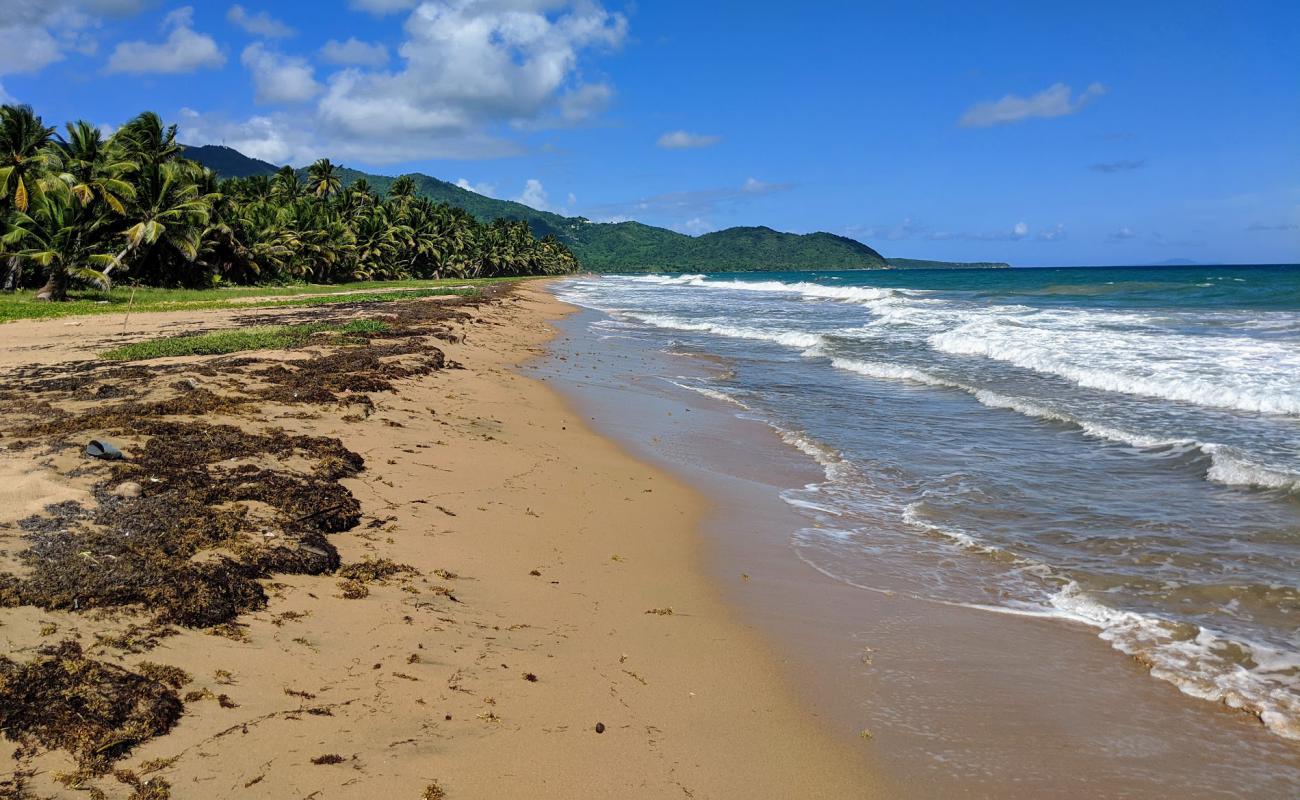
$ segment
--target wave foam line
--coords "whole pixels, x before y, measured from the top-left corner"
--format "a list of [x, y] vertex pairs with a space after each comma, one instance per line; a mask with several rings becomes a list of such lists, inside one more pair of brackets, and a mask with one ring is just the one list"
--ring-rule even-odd
[[765, 341], [769, 341], [795, 348], [811, 348], [824, 343], [824, 338], [817, 334], [795, 331], [770, 331], [749, 327], [707, 322], [695, 322], [678, 318], [651, 314], [626, 313], [628, 316], [656, 327], [678, 330], [711, 333], [729, 338]]
[[[1114, 648], [1139, 660], [1149, 667], [1152, 676], [1171, 683], [1186, 694], [1252, 713], [1273, 733], [1287, 739], [1300, 740], [1300, 696], [1294, 672], [1300, 668], [1300, 657], [1262, 644], [1233, 639], [1202, 627], [1191, 639], [1177, 635], [1172, 624], [1158, 618], [1134, 612], [1116, 610], [1090, 598], [1072, 581], [1049, 599], [1056, 615], [1101, 629], [1099, 636]], [[1218, 653], [1244, 650], [1255, 665], [1253, 669], [1225, 659]]]
[[897, 296], [895, 290], [870, 287], [836, 287], [807, 282], [787, 283], [772, 281], [709, 280], [703, 275], [683, 275], [674, 277], [654, 276], [638, 276], [625, 278], [630, 281], [660, 285], [686, 285], [700, 287], [767, 293], [797, 294], [810, 299], [826, 299], [862, 303], [884, 300]]
[[1086, 420], [1033, 403], [936, 376], [915, 368], [883, 362], [869, 362], [840, 358], [831, 358], [833, 367], [871, 377], [892, 380], [902, 380], [938, 387], [951, 388], [966, 392], [987, 407], [1014, 411], [1023, 415], [1073, 426], [1088, 435], [1145, 450], [1164, 448], [1197, 449], [1209, 458], [1210, 466], [1205, 475], [1206, 480], [1224, 485], [1300, 492], [1300, 475], [1254, 463], [1226, 445], [1187, 438], [1177, 439], [1151, 437]]
[[1136, 376], [1084, 367], [1056, 358], [1052, 354], [1027, 347], [1024, 342], [1001, 342], [960, 329], [930, 336], [929, 343], [938, 351], [958, 355], [978, 355], [1043, 374], [1055, 375], [1082, 387], [1123, 394], [1153, 397], [1204, 406], [1227, 408], [1256, 413], [1287, 415], [1300, 415], [1300, 393], [1281, 392], [1265, 393], [1214, 384], [1193, 378], [1169, 379]]

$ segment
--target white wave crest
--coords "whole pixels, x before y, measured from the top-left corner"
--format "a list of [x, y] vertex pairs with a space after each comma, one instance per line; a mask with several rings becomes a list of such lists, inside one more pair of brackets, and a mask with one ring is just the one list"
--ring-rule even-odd
[[1239, 455], [1236, 451], [1229, 447], [1217, 444], [1198, 444], [1201, 449], [1211, 456], [1211, 466], [1207, 472], [1207, 478], [1212, 481], [1230, 486], [1248, 486], [1292, 492], [1300, 492], [1300, 475], [1290, 472], [1253, 463]]
[[[1284, 368], [1286, 359], [1295, 360], [1295, 354], [1276, 354], [1269, 349], [1247, 358], [1244, 342], [1222, 357], [1226, 363], [1217, 366], [1206, 359], [1216, 358], [1216, 351], [1186, 352], [1187, 343], [1152, 334], [1138, 344], [1118, 337], [1112, 342], [1104, 331], [1049, 330], [1032, 325], [1004, 324], [999, 320], [980, 320], [928, 337], [932, 348], [949, 354], [982, 356], [1036, 372], [1058, 376], [1082, 387], [1123, 394], [1153, 397], [1198, 405], [1270, 414], [1300, 415], [1300, 389]], [[1231, 367], [1230, 371], [1222, 371], [1221, 366]]]
[[1155, 437], [1083, 419], [1032, 402], [950, 380], [907, 366], [881, 362], [869, 362], [834, 357], [831, 362], [834, 367], [870, 377], [911, 382], [966, 391], [986, 407], [1009, 410], [1027, 416], [1074, 426], [1087, 435], [1145, 450], [1164, 448], [1198, 449], [1210, 458], [1210, 466], [1205, 475], [1206, 480], [1226, 485], [1300, 492], [1300, 475], [1251, 462], [1231, 448], [1212, 442], [1202, 442], [1188, 438], [1165, 438]]
[[702, 275], [684, 275], [675, 277], [657, 276], [639, 276], [624, 278], [629, 281], [662, 285], [687, 285], [706, 288], [768, 293], [796, 294], [811, 299], [825, 299], [849, 302], [866, 303], [888, 299], [898, 295], [894, 290], [871, 287], [836, 287], [807, 282], [787, 283], [771, 281], [711, 280]]
[[699, 394], [708, 398], [733, 405], [745, 410], [750, 410], [749, 406], [735, 397], [728, 393], [705, 387], [670, 380], [669, 382], [678, 387]]
[[673, 317], [651, 314], [627, 313], [627, 316], [657, 327], [678, 330], [712, 333], [723, 337], [774, 342], [786, 346], [803, 349], [815, 347], [823, 343], [823, 337], [817, 334], [787, 330], [773, 331], [744, 326], [738, 326], [707, 322], [697, 322]]
[[[1175, 685], [1186, 694], [1254, 713], [1275, 735], [1300, 741], [1300, 693], [1295, 671], [1300, 670], [1300, 656], [1258, 643], [1239, 641], [1200, 627], [1192, 638], [1170, 622], [1135, 612], [1115, 610], [1090, 598], [1072, 581], [1049, 599], [1055, 615], [1099, 628], [1099, 636], [1118, 650], [1147, 663], [1153, 676]], [[1223, 653], [1243, 651], [1249, 658], [1230, 660]], [[1250, 669], [1242, 662], [1255, 664]]]

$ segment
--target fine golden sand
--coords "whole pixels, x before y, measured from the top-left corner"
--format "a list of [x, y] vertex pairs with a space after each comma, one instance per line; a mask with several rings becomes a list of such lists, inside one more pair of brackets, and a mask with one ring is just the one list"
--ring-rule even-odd
[[[18, 607], [0, 610], [0, 653], [21, 664], [54, 640], [78, 640], [92, 658], [134, 669], [146, 661], [184, 670], [185, 712], [171, 732], [149, 740], [114, 764], [123, 774], [58, 782], [77, 765], [65, 751], [38, 748], [4, 758], [0, 774], [16, 797], [86, 797], [90, 787], [111, 797], [147, 797], [165, 781], [174, 798], [800, 798], [872, 796], [872, 783], [849, 744], [828, 737], [790, 690], [762, 642], [733, 616], [702, 567], [697, 532], [706, 501], [673, 478], [631, 458], [589, 429], [546, 384], [520, 375], [518, 366], [543, 354], [552, 321], [568, 311], [535, 283], [475, 308], [435, 344], [463, 367], [395, 381], [398, 391], [374, 393], [368, 417], [327, 406], [296, 414], [273, 404], [229, 423], [334, 438], [365, 458], [365, 470], [343, 482], [361, 504], [361, 525], [329, 537], [345, 565], [383, 559], [414, 568], [352, 591], [334, 574], [267, 577], [268, 606], [242, 615], [235, 638], [183, 627], [150, 649], [100, 645], [95, 633], [122, 628], [121, 616]], [[0, 370], [83, 359], [122, 341], [265, 322], [274, 312], [220, 311], [188, 315], [138, 315], [125, 333], [117, 316], [0, 326]], [[22, 449], [0, 451], [0, 548], [6, 569], [25, 543], [16, 522], [54, 502], [93, 502], [75, 452], [38, 460]], [[295, 320], [337, 310], [283, 312]], [[388, 305], [353, 312], [380, 317]]]

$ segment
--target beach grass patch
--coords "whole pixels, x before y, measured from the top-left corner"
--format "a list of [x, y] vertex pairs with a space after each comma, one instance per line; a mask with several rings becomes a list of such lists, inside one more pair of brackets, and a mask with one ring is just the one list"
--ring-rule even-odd
[[0, 292], [0, 323], [31, 319], [48, 319], [93, 315], [195, 310], [300, 307], [339, 304], [394, 302], [429, 297], [471, 297], [499, 284], [516, 283], [536, 278], [476, 278], [460, 279], [373, 281], [327, 285], [309, 284], [201, 289], [176, 289], [120, 286], [107, 291], [94, 290], [74, 291], [67, 302], [38, 301], [31, 292]]
[[223, 355], [242, 351], [288, 349], [301, 346], [313, 337], [323, 334], [332, 334], [345, 340], [350, 336], [381, 334], [389, 329], [387, 323], [375, 320], [356, 320], [345, 324], [325, 323], [262, 327], [162, 338], [118, 347], [100, 354], [103, 359], [118, 361], [135, 361], [169, 357]]

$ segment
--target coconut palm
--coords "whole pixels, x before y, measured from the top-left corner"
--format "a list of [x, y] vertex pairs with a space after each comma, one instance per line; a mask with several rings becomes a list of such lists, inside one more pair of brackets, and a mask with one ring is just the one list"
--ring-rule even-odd
[[136, 161], [142, 175], [155, 174], [164, 165], [181, 157], [183, 149], [177, 141], [177, 125], [167, 126], [158, 115], [152, 112], [144, 112], [127, 123], [114, 136], [114, 140], [122, 144], [128, 157]]
[[417, 187], [414, 179], [407, 175], [403, 175], [395, 179], [388, 189], [388, 197], [393, 200], [399, 201], [408, 200], [416, 195]]
[[282, 200], [291, 201], [299, 197], [302, 192], [302, 186], [297, 172], [290, 166], [283, 166], [271, 180], [273, 194]]
[[67, 137], [58, 136], [60, 156], [59, 176], [71, 189], [73, 196], [85, 207], [99, 201], [114, 214], [122, 215], [126, 213], [125, 203], [135, 197], [135, 187], [126, 179], [138, 167], [116, 143], [106, 141], [100, 129], [85, 121], [67, 124]]
[[52, 154], [47, 147], [53, 137], [54, 129], [45, 126], [41, 118], [35, 115], [29, 106], [0, 105], [0, 203], [8, 204], [20, 211], [27, 211], [33, 194], [39, 191], [39, 178], [48, 167]]
[[[129, 214], [129, 225], [124, 233], [126, 245], [116, 258], [113, 266], [123, 263], [128, 254], [140, 268], [141, 277], [161, 284], [193, 283], [177, 272], [196, 260], [204, 231], [209, 221], [212, 205], [220, 195], [201, 193], [200, 181], [204, 172], [191, 162], [163, 163], [156, 179], [143, 184]], [[104, 271], [106, 276], [112, 270], [111, 266]]]
[[338, 174], [338, 168], [327, 159], [322, 158], [313, 163], [308, 169], [308, 188], [317, 198], [329, 198], [339, 193], [342, 188], [342, 181]]
[[19, 258], [40, 267], [46, 277], [46, 283], [37, 295], [38, 299], [56, 301], [67, 300], [69, 286], [74, 281], [79, 280], [106, 288], [109, 281], [104, 271], [115, 262], [115, 256], [103, 251], [103, 238], [97, 235], [100, 222], [87, 222], [71, 192], [50, 190], [33, 197], [26, 211], [13, 210], [8, 229], [3, 238], [4, 245]]

